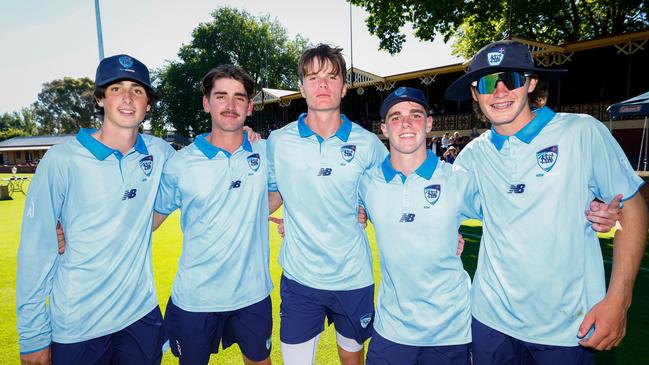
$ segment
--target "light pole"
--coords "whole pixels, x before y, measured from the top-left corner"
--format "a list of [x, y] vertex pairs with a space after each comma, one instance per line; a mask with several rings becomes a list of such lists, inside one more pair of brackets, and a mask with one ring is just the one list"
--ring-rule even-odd
[[99, 0], [94, 1], [95, 5], [96, 25], [97, 31], [98, 43], [99, 55], [99, 59], [100, 61], [104, 59], [103, 39], [101, 22], [100, 11]]

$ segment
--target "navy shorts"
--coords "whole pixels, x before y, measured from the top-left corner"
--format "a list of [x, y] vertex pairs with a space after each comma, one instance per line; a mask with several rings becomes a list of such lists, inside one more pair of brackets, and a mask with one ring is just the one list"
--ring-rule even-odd
[[531, 343], [514, 338], [489, 327], [473, 318], [472, 323], [472, 331], [473, 341], [472, 348], [474, 365], [499, 364], [518, 364], [559, 365], [563, 364], [578, 365], [595, 365], [594, 354], [592, 350], [579, 346], [556, 346]]
[[52, 343], [51, 347], [52, 365], [72, 365], [76, 364], [83, 365], [91, 364], [96, 365], [113, 364], [152, 365], [161, 363], [164, 338], [163, 321], [160, 308], [156, 308], [139, 320], [118, 332], [81, 342], [68, 344]]
[[374, 285], [354, 290], [330, 291], [311, 288], [282, 276], [280, 287], [281, 302], [280, 309], [281, 324], [280, 329], [280, 338], [283, 343], [290, 344], [300, 344], [313, 338], [324, 330], [324, 321], [327, 317], [329, 324], [334, 323], [337, 332], [346, 337], [351, 338], [362, 344], [371, 336], [374, 316]]
[[269, 357], [271, 349], [272, 319], [272, 307], [270, 295], [261, 301], [237, 310], [222, 312], [194, 312], [186, 311], [176, 306], [170, 297], [165, 314], [165, 327], [172, 352], [179, 359], [181, 364], [207, 364], [212, 353], [217, 354], [220, 342], [224, 349], [237, 342], [242, 352], [249, 360], [260, 361]]
[[471, 365], [471, 348], [470, 344], [466, 344], [442, 346], [414, 346], [399, 344], [385, 338], [374, 332], [368, 347], [368, 352], [366, 361], [367, 365], [426, 365], [430, 364], [451, 365]]

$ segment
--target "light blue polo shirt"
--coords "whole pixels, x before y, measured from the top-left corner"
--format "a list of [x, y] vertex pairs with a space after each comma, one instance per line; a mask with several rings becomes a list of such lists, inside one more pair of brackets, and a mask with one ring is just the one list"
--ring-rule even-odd
[[272, 132], [268, 140], [269, 191], [280, 191], [284, 204], [285, 236], [280, 250], [279, 261], [286, 277], [308, 287], [327, 290], [350, 290], [369, 286], [373, 283], [371, 254], [364, 228], [357, 221], [358, 194], [357, 190], [360, 178], [364, 171], [381, 163], [387, 151], [377, 136], [342, 116], [342, 124], [335, 134], [325, 140], [313, 132], [305, 122], [306, 114], [302, 114], [298, 120]]
[[628, 200], [636, 193], [643, 183], [633, 170], [620, 147], [602, 123], [587, 115], [556, 113], [546, 107], [538, 110], [534, 119], [513, 137], [500, 136], [493, 130], [486, 132], [466, 146], [455, 163], [473, 172], [478, 184], [484, 216], [483, 233], [477, 269], [472, 286], [472, 308], [475, 318], [490, 327], [524, 341], [557, 346], [576, 346], [578, 329], [585, 315], [605, 294], [604, 271], [601, 250], [596, 234], [584, 213], [595, 196], [608, 203], [619, 192]]
[[429, 152], [426, 160], [417, 170], [406, 177], [392, 167], [389, 154], [380, 167], [372, 169], [362, 178], [359, 190], [360, 196], [374, 225], [381, 265], [381, 282], [379, 287], [374, 328], [381, 336], [396, 343], [413, 346], [441, 346], [471, 343], [470, 276], [464, 271], [461, 259], [456, 254], [458, 229], [462, 218], [480, 218], [480, 210], [476, 187], [470, 174], [442, 161]]
[[178, 263], [178, 269], [172, 286], [171, 297], [175, 305], [186, 311], [199, 312], [221, 312], [239, 309], [261, 301], [269, 295], [273, 288], [269, 270], [268, 196], [267, 181], [266, 140], [250, 145], [244, 132], [243, 144], [232, 154], [211, 144], [206, 138], [209, 134], [199, 135], [192, 144], [177, 152], [165, 166], [158, 197], [155, 203], [155, 211], [167, 215], [177, 209], [181, 211], [181, 228], [183, 232], [182, 253]]
[[[125, 155], [104, 145], [91, 136], [94, 130], [81, 130], [75, 139], [63, 144], [53, 146], [40, 162], [27, 193], [22, 225], [18, 261], [16, 300], [21, 353], [33, 352], [47, 347], [52, 341], [60, 343], [75, 343], [117, 332], [140, 319], [158, 305], [153, 278], [151, 255], [152, 210], [164, 163], [175, 152], [164, 140], [147, 135], [138, 135], [135, 146]], [[66, 237], [66, 251], [61, 256], [57, 252], [56, 220], [60, 220]]]

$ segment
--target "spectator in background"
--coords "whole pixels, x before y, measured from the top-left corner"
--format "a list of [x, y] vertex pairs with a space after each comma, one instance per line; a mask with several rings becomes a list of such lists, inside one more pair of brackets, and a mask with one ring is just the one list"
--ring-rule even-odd
[[472, 140], [480, 136], [480, 134], [477, 129], [478, 128], [474, 126], [472, 129], [470, 136], [471, 141]]
[[454, 146], [457, 150], [456, 152], [459, 152], [461, 149], [463, 145], [462, 141], [462, 137], [458, 131], [453, 132], [453, 136], [450, 140], [449, 144], [450, 146]]
[[458, 150], [455, 146], [450, 146], [447, 150], [443, 155], [443, 160], [450, 164], [453, 164], [457, 156]]
[[448, 148], [450, 144], [450, 142], [449, 133], [444, 133], [444, 134], [441, 140], [441, 152], [442, 154], [445, 153]]
[[429, 145], [429, 147], [431, 151], [434, 155], [439, 157], [440, 156], [440, 152], [441, 146], [439, 139], [437, 136], [433, 136]]

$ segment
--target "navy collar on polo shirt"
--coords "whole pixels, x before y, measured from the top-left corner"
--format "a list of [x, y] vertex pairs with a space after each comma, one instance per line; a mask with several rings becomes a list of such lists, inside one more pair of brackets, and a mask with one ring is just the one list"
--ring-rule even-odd
[[[343, 114], [341, 114], [342, 121], [341, 125], [334, 135], [344, 142], [347, 142], [352, 128], [352, 124], [350, 120]], [[310, 129], [305, 120], [307, 116], [307, 113], [304, 113], [299, 116], [298, 121], [298, 130], [301, 138], [306, 138], [316, 134], [320, 143], [322, 138]]]
[[[527, 144], [530, 144], [533, 140], [549, 122], [555, 115], [554, 111], [547, 107], [542, 108], [537, 110], [534, 118], [525, 126], [515, 134], [516, 137]], [[492, 127], [491, 130], [491, 141], [499, 152], [501, 150], [504, 143], [510, 136], [499, 135]]]
[[[415, 171], [416, 174], [425, 179], [428, 180], [431, 178], [435, 170], [439, 160], [431, 151], [427, 151], [427, 155], [426, 159]], [[383, 162], [381, 166], [384, 177], [386, 182], [392, 181], [395, 176], [399, 175], [404, 183], [407, 177], [393, 167], [390, 161], [390, 154], [388, 154]]]
[[[221, 148], [215, 146], [206, 139], [210, 133], [205, 133], [200, 135], [195, 138], [194, 142], [199, 150], [209, 159], [213, 158], [217, 155], [220, 150], [228, 159], [231, 155], [229, 152]], [[241, 146], [245, 151], [252, 152], [252, 147], [247, 137], [247, 134], [244, 130], [243, 138], [243, 142]]]
[[[91, 135], [97, 131], [96, 129], [91, 129], [81, 128], [75, 138], [99, 160], [104, 161], [110, 154], [115, 154], [119, 160], [123, 157], [122, 153], [118, 150], [113, 149], [105, 145]], [[134, 150], [144, 155], [149, 155], [149, 154], [144, 141], [140, 134], [137, 134]]]

